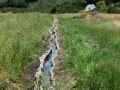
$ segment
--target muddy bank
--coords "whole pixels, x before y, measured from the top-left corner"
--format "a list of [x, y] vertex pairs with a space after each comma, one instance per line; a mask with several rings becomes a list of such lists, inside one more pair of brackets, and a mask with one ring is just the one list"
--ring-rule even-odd
[[[67, 53], [61, 45], [60, 43], [59, 46], [60, 49], [57, 56], [55, 60], [55, 70], [54, 68], [55, 76], [55, 82], [56, 80], [54, 90], [72, 90], [72, 88], [73, 88], [71, 84], [75, 81], [76, 77], [75, 79], [75, 75], [74, 77], [72, 73], [71, 74], [72, 70], [73, 69], [65, 69], [63, 63], [64, 65], [64, 60], [66, 60], [66, 57]], [[59, 44], [62, 40], [64, 40], [65, 39], [59, 29], [59, 25], [58, 27], [57, 36]]]
[[36, 72], [36, 68], [37, 69], [39, 65], [39, 61], [36, 59], [33, 60], [29, 62], [29, 66], [27, 68], [20, 76], [20, 81], [23, 83], [24, 87], [25, 90], [32, 90], [34, 86], [34, 82], [35, 78], [34, 76]]
[[25, 69], [19, 77], [19, 81], [20, 81], [23, 87], [22, 90], [33, 90], [34, 86], [35, 76], [36, 71], [38, 68], [40, 64], [39, 59], [39, 58], [42, 54], [43, 53], [50, 47], [48, 47], [49, 43], [49, 40], [47, 39], [49, 36], [47, 34], [46, 38], [43, 39], [40, 45], [40, 48], [43, 48], [43, 52], [42, 50], [41, 54], [37, 55], [39, 54], [34, 54], [34, 56], [30, 58], [29, 58], [28, 62], [29, 60], [27, 68]]

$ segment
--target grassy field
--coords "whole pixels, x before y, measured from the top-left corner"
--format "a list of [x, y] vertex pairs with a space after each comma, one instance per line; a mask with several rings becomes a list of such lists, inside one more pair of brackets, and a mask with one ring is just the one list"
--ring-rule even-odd
[[0, 90], [4, 87], [5, 87], [5, 89], [5, 90], [9, 90], [9, 86], [8, 85], [4, 86], [6, 82], [10, 82], [15, 83], [19, 82], [19, 76], [21, 72], [25, 70], [28, 65], [28, 61], [29, 62], [33, 59], [33, 55], [36, 54], [41, 54], [45, 52], [45, 47], [41, 45], [43, 40], [47, 40], [50, 38], [45, 36], [47, 36], [49, 27], [53, 25], [52, 24], [53, 19], [52, 15], [37, 13], [25, 13], [23, 14], [0, 14], [0, 52]]
[[[101, 14], [99, 15], [107, 19], [105, 20], [106, 19], [99, 21], [88, 21], [77, 19], [74, 20], [70, 18], [76, 15], [81, 15], [78, 13], [75, 14], [60, 14], [54, 15], [59, 18], [58, 19], [59, 25], [59, 31], [61, 34], [60, 38], [59, 36], [60, 41], [59, 43], [63, 50], [62, 54], [63, 69], [62, 67], [63, 70], [72, 74], [71, 77], [66, 78], [62, 72], [62, 74], [58, 80], [56, 80], [56, 86], [55, 90], [120, 90], [120, 34], [120, 20], [119, 15], [106, 15]], [[44, 53], [45, 51], [45, 47], [46, 46], [42, 45], [42, 41], [46, 41], [49, 39], [48, 32], [49, 27], [52, 26], [53, 16], [49, 14], [45, 14], [37, 13], [32, 13], [12, 14], [6, 13], [8, 14], [0, 14], [0, 70], [0, 90], [4, 88], [6, 90], [18, 90], [22, 90], [22, 84], [19, 79], [20, 76], [27, 67], [29, 65], [28, 62], [34, 61], [34, 57], [33, 59], [34, 54], [38, 54], [40, 55]], [[13, 88], [11, 87], [17, 87], [17, 89]], [[109, 18], [107, 17], [111, 18], [113, 19], [108, 19]], [[7, 84], [12, 83], [9, 85]], [[14, 84], [17, 83], [18, 85]], [[113, 18], [116, 17], [118, 18]]]
[[[120, 44], [120, 31], [119, 26], [116, 25], [115, 22], [120, 22], [120, 18], [107, 20], [97, 21], [87, 21], [78, 19], [74, 20], [73, 20], [69, 18], [59, 18], [59, 22], [60, 26], [59, 29], [63, 36], [61, 41], [60, 42], [60, 43], [65, 51], [64, 60], [63, 65], [64, 63], [64, 69], [69, 70], [69, 69], [72, 71], [70, 71], [76, 79], [73, 81], [69, 80], [67, 81], [71, 84], [68, 86], [72, 86], [72, 90], [120, 90]], [[67, 84], [63, 84], [59, 87], [58, 85], [58, 88], [62, 87], [66, 87]], [[65, 89], [59, 89], [61, 90], [67, 90]], [[67, 79], [65, 78], [63, 77], [63, 79]], [[71, 78], [68, 79], [72, 79], [72, 76]]]

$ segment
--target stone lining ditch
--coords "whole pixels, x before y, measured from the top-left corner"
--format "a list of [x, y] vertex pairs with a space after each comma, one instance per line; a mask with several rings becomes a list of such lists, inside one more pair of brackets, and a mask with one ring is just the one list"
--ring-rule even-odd
[[53, 88], [55, 84], [55, 77], [54, 68], [55, 64], [54, 60], [57, 55], [59, 47], [58, 45], [57, 38], [57, 31], [56, 33], [57, 27], [57, 20], [55, 19], [53, 23], [53, 27], [49, 30], [50, 36], [51, 34], [50, 43], [49, 50], [44, 54], [40, 57], [39, 56], [40, 65], [35, 75], [35, 80], [34, 85], [35, 83], [34, 90], [54, 90], [54, 88]]

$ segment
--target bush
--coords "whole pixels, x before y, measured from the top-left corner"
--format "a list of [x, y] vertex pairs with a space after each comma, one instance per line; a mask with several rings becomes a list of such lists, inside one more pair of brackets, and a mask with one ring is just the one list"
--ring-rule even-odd
[[86, 1], [84, 0], [72, 0], [74, 1], [66, 0], [58, 0], [54, 3], [56, 4], [52, 7], [51, 12], [52, 13], [72, 13], [80, 11], [79, 10], [84, 8], [86, 3]]
[[120, 7], [120, 2], [118, 2], [116, 3], [115, 4], [116, 7]]
[[100, 12], [106, 13], [107, 11], [107, 7], [101, 7], [101, 8], [97, 10]]
[[96, 4], [97, 6], [98, 11], [103, 12], [107, 12], [107, 8], [104, 0], [103, 0], [101, 1], [100, 1]]
[[35, 2], [39, 0], [0, 0], [0, 7], [26, 7], [28, 5], [25, 3], [31, 2]]
[[7, 6], [12, 7], [26, 7], [27, 5], [25, 1], [26, 0], [8, 0], [7, 2]]
[[120, 9], [114, 6], [109, 6], [107, 12], [110, 13], [120, 13]]
[[37, 0], [25, 0], [25, 2], [35, 2], [39, 0]]
[[0, 7], [2, 7], [6, 5], [6, 0], [1, 0], [0, 3]]
[[10, 9], [2, 8], [0, 9], [2, 13], [5, 13], [10, 11]]

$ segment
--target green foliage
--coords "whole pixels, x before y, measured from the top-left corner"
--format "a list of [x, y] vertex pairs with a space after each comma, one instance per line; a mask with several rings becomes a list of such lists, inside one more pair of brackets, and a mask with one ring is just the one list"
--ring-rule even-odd
[[120, 2], [118, 2], [116, 3], [115, 4], [116, 7], [120, 7]]
[[112, 2], [112, 0], [105, 0], [106, 5], [110, 5]]
[[97, 2], [96, 6], [97, 4], [97, 8], [100, 8], [98, 9], [105, 7], [106, 7], [105, 1], [104, 0], [100, 0], [102, 1]]
[[84, 8], [86, 3], [86, 1], [84, 0], [58, 0], [54, 3], [56, 4], [52, 7], [51, 13], [61, 13], [74, 12], [78, 12], [79, 10]]
[[109, 6], [107, 12], [110, 13], [120, 13], [120, 9], [114, 6]]
[[38, 0], [5, 0], [0, 2], [0, 7], [27, 7], [27, 3], [30, 2], [36, 2]]
[[96, 6], [97, 2], [101, 1], [105, 1], [106, 5], [109, 5], [113, 3], [119, 2], [119, 0], [86, 0], [88, 4], [89, 3], [90, 4], [91, 3], [95, 4]]
[[6, 0], [1, 0], [0, 3], [0, 8], [6, 6]]
[[8, 0], [7, 2], [7, 6], [10, 7], [26, 7], [27, 5], [25, 1], [26, 0]]
[[118, 50], [119, 52], [120, 50], [120, 39], [118, 39], [120, 38], [116, 39], [110, 44], [112, 44], [112, 48], [114, 48]]
[[35, 2], [39, 0], [37, 0], [24, 0], [27, 2]]
[[[6, 9], [3, 8], [3, 10], [2, 10], [3, 12], [7, 12], [7, 11], [13, 11], [13, 12], [32, 12], [35, 11], [35, 12], [43, 12], [43, 13], [76, 13], [76, 12], [79, 12], [80, 10], [84, 10], [84, 8], [85, 8], [86, 4], [92, 3], [94, 4], [97, 5], [97, 9], [98, 9], [98, 11], [100, 11], [100, 12], [107, 12], [107, 7], [109, 7], [113, 2], [117, 7], [119, 7], [119, 0], [92, 0], [92, 1], [91, 0], [0, 0], [0, 7], [5, 7]], [[18, 7], [21, 8], [21, 10], [20, 9], [17, 9]], [[12, 7], [13, 9], [10, 9]], [[7, 6], [8, 8], [6, 8]], [[23, 7], [25, 8], [23, 9]], [[5, 10], [8, 9], [8, 10]], [[14, 7], [14, 8], [13, 7]], [[17, 7], [17, 8], [16, 7]], [[15, 10], [16, 9], [16, 10]], [[18, 11], [17, 11], [18, 10]]]
[[[113, 2], [108, 0], [108, 2], [106, 0], [104, 1], [104, 0], [100, 0], [99, 2], [98, 1], [96, 5], [97, 5], [97, 9], [98, 9], [98, 11], [100, 11], [100, 12], [107, 12], [107, 13], [120, 13], [119, 2], [115, 4], [115, 5], [113, 4], [113, 5], [110, 5]], [[105, 1], [107, 2], [107, 5], [110, 5], [110, 6], [107, 7], [105, 3]], [[110, 2], [108, 3], [108, 2]]]
[[97, 2], [96, 6], [97, 4], [97, 9], [101, 12], [106, 12], [107, 10], [107, 8], [104, 0], [98, 2]]

